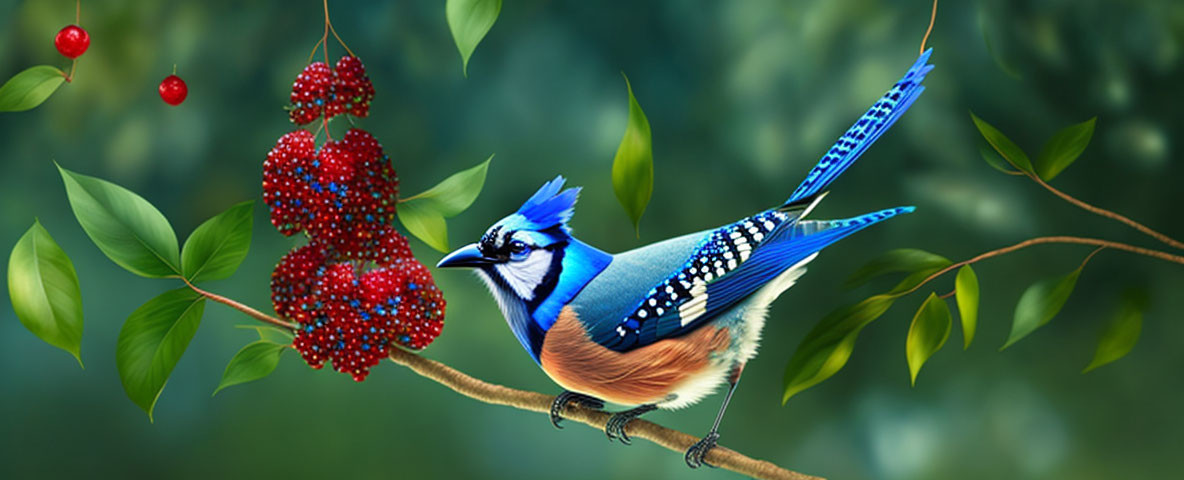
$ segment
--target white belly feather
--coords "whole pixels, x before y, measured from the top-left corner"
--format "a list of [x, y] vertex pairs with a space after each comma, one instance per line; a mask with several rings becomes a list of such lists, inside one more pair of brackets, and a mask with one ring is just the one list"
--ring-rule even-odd
[[735, 313], [740, 316], [739, 321], [728, 325], [733, 343], [725, 353], [712, 357], [710, 366], [703, 371], [690, 377], [674, 390], [669, 400], [657, 403], [661, 408], [676, 409], [692, 405], [713, 392], [726, 381], [733, 365], [742, 365], [755, 356], [759, 345], [760, 337], [767, 315], [769, 306], [785, 291], [794, 285], [807, 271], [806, 265], [817, 257], [818, 253], [814, 253], [800, 261], [782, 273], [756, 292], [746, 301], [735, 307]]

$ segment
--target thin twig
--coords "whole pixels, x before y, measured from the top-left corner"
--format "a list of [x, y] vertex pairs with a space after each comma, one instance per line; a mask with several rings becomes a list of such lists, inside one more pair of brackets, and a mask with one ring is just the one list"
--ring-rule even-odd
[[326, 40], [323, 38], [318, 40], [311, 52], [306, 63], [311, 64], [315, 56], [316, 51], [320, 48], [321, 44]]
[[295, 325], [289, 322], [268, 315], [244, 304], [236, 301], [201, 289], [192, 284], [186, 279], [182, 278], [186, 285], [195, 292], [213, 301], [227, 305], [257, 320], [277, 326], [278, 326], [290, 331], [295, 329]]
[[[1127, 244], [1098, 239], [1067, 236], [1051, 236], [1047, 237], [1037, 237], [1006, 247], [986, 252], [966, 260], [952, 264], [932, 274], [916, 285], [909, 289], [896, 295], [904, 296], [916, 291], [929, 282], [960, 267], [1036, 245], [1045, 244], [1074, 244], [1091, 245], [1130, 252], [1184, 265], [1184, 256], [1176, 255], [1165, 252], [1143, 248]], [[1086, 258], [1086, 262], [1102, 249], [1100, 248], [1093, 252]]]
[[324, 0], [324, 5], [326, 24], [329, 30], [334, 36], [342, 47], [346, 50], [349, 55], [356, 58], [356, 56], [341, 38], [335, 30], [329, 18], [329, 13], [327, 4], [328, 0]]
[[[540, 393], [509, 388], [501, 385], [492, 384], [470, 376], [442, 363], [399, 349], [393, 349], [390, 355], [391, 360], [462, 395], [488, 404], [503, 405], [519, 409], [548, 414], [554, 397]], [[707, 463], [757, 479], [800, 480], [821, 480], [816, 477], [782, 468], [770, 462], [754, 459], [733, 450], [721, 446], [708, 451], [706, 458]], [[643, 438], [681, 454], [698, 441], [696, 437], [640, 419], [635, 419], [626, 426], [627, 433], [632, 437]], [[569, 405], [564, 412], [564, 418], [602, 430], [610, 417], [610, 413]]]
[[920, 46], [920, 54], [924, 54], [927, 41], [934, 26], [937, 10], [937, 6], [938, 0], [934, 0], [933, 5], [930, 22], [927, 29]]
[[1076, 206], [1092, 213], [1121, 222], [1161, 242], [1174, 248], [1184, 250], [1184, 242], [1180, 242], [1131, 219], [1118, 213], [1097, 207], [1082, 201], [1053, 187], [1043, 180], [1038, 175], [1030, 174], [1026, 174], [1032, 180], [1055, 195]]

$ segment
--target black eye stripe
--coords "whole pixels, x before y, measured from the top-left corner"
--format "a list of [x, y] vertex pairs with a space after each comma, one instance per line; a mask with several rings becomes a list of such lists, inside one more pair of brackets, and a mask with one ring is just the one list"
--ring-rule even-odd
[[502, 227], [498, 226], [483, 235], [478, 244], [479, 251], [484, 255], [490, 257], [496, 257], [498, 249], [496, 245], [498, 237]]

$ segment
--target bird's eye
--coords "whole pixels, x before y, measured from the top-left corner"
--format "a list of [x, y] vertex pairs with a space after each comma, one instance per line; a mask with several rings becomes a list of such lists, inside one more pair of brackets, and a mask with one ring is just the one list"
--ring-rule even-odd
[[509, 247], [512, 254], [520, 255], [527, 252], [528, 248], [526, 243], [519, 240], [515, 240], [510, 243]]

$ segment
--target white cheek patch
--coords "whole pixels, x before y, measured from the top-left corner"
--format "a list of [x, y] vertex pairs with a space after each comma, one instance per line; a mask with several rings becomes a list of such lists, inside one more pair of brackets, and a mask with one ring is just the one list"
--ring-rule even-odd
[[552, 261], [553, 252], [544, 250], [534, 250], [525, 260], [498, 264], [494, 267], [508, 286], [509, 285], [520, 298], [526, 301], [533, 300], [535, 288], [542, 283], [548, 272]]

